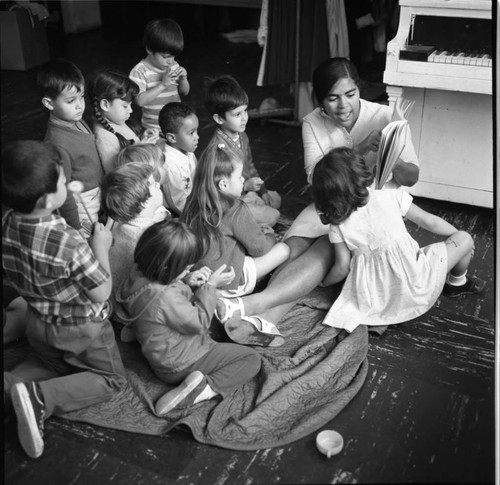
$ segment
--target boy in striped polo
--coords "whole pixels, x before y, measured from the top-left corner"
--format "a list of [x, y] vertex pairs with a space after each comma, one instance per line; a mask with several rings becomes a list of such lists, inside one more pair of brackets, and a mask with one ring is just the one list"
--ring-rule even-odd
[[131, 70], [129, 77], [138, 84], [140, 91], [135, 100], [137, 105], [142, 108], [142, 125], [146, 132], [148, 142], [156, 142], [160, 132], [158, 121], [159, 112], [164, 105], [176, 101], [181, 101], [180, 95], [184, 96], [188, 94], [190, 89], [186, 70], [176, 62], [175, 57], [183, 51], [184, 45], [183, 33], [179, 25], [172, 19], [157, 19], [149, 22], [145, 28], [144, 40], [147, 56], [142, 60]]

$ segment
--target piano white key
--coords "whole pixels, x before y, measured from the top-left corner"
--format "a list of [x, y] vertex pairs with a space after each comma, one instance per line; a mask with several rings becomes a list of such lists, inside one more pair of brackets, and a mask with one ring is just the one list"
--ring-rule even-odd
[[479, 59], [478, 65], [485, 67], [487, 66], [489, 56], [486, 54]]
[[435, 59], [437, 55], [438, 54], [442, 51], [436, 50], [435, 50], [430, 54], [429, 54], [428, 58], [428, 62], [435, 62]]
[[450, 64], [453, 63], [453, 59], [454, 53], [451, 51], [449, 51], [447, 56], [445, 58], [445, 62], [446, 64]]
[[476, 65], [478, 56], [477, 53], [471, 53], [470, 58], [469, 65], [474, 66]]
[[465, 55], [464, 52], [460, 52], [455, 54], [452, 59], [452, 64], [463, 64], [463, 60]]
[[446, 57], [450, 54], [446, 51], [443, 51], [442, 53], [436, 56], [436, 61], [434, 62], [441, 63], [446, 63]]

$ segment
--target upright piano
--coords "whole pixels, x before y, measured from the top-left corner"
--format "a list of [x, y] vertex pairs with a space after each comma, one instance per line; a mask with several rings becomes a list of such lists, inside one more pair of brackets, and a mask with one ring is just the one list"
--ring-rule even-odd
[[492, 55], [493, 51], [492, 40], [491, 0], [400, 0], [400, 16], [397, 35], [388, 43], [384, 78], [390, 105], [394, 105], [398, 97], [402, 96], [415, 102], [409, 118], [412, 137], [420, 163], [420, 181], [409, 190], [413, 195], [486, 207], [493, 207], [493, 164]]

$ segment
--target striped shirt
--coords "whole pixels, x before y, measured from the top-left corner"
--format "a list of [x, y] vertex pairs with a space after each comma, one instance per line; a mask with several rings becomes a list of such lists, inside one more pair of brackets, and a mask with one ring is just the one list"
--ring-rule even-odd
[[110, 276], [97, 260], [85, 239], [59, 216], [51, 215], [40, 218], [28, 218], [10, 210], [5, 213], [2, 220], [2, 262], [4, 274], [13, 286], [27, 301], [33, 311], [46, 323], [57, 325], [74, 325], [86, 323], [90, 320], [104, 318], [104, 312], [108, 312], [110, 305], [106, 302], [92, 302], [85, 292], [94, 289], [107, 281]]
[[[164, 105], [173, 102], [181, 102], [176, 83], [170, 85], [161, 92], [153, 103], [146, 105], [142, 107], [142, 125], [145, 129], [150, 128], [160, 130], [158, 119], [159, 113]], [[140, 94], [160, 84], [167, 70], [161, 70], [153, 66], [143, 58], [131, 71], [129, 77], [139, 86]], [[170, 68], [173, 71], [179, 67], [178, 63], [174, 62]]]

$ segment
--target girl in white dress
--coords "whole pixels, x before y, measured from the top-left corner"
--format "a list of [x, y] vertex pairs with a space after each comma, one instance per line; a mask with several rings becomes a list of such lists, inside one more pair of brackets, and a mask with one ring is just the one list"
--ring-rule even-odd
[[[459, 230], [441, 218], [425, 211], [413, 204], [411, 196], [402, 189], [372, 190], [373, 174], [367, 167], [362, 157], [349, 148], [338, 148], [331, 151], [316, 165], [312, 180], [312, 190], [316, 206], [323, 224], [330, 224], [329, 237], [336, 253], [335, 262], [323, 282], [327, 286], [346, 279], [340, 295], [327, 314], [323, 323], [352, 332], [358, 325], [384, 325], [400, 323], [417, 317], [430, 309], [444, 289], [444, 294], [451, 297], [481, 292], [485, 282], [466, 276], [473, 251], [473, 238], [467, 233]], [[435, 243], [421, 248], [407, 231], [403, 216], [434, 234], [447, 237], [446, 241]]]

